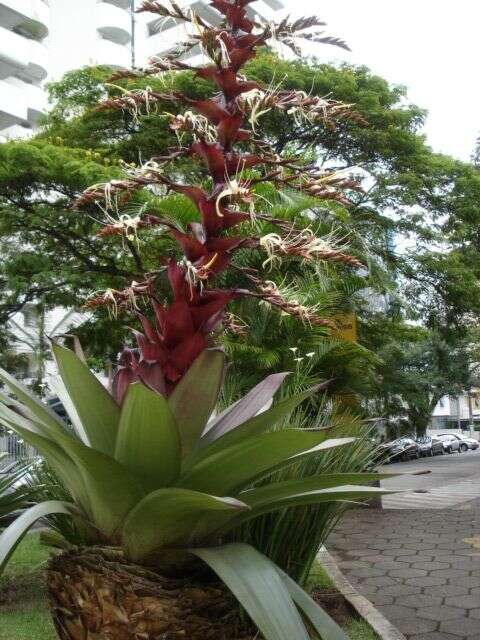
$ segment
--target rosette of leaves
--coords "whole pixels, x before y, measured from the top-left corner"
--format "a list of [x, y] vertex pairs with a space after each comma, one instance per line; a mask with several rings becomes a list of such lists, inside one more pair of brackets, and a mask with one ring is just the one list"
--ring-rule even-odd
[[[267, 640], [310, 637], [297, 607], [306, 615], [322, 638], [345, 638], [344, 634], [290, 579], [253, 548], [241, 543], [228, 543], [231, 531], [263, 514], [290, 506], [368, 498], [381, 490], [358, 485], [372, 481], [376, 474], [323, 474], [307, 478], [267, 484], [255, 488], [255, 482], [290, 465], [352, 442], [353, 438], [330, 438], [329, 430], [271, 429], [317, 388], [281, 402], [262, 412], [285, 378], [285, 374], [272, 374], [242, 399], [218, 415], [213, 414], [224, 376], [225, 358], [220, 350], [206, 350], [199, 356], [168, 399], [140, 382], [130, 384], [121, 408], [76, 353], [58, 344], [52, 346], [62, 380], [61, 396], [75, 429], [72, 433], [60, 418], [3, 370], [0, 377], [17, 399], [13, 408], [2, 401], [0, 408], [0, 422], [34, 446], [50, 465], [73, 497], [73, 502], [53, 500], [32, 506], [8, 527], [0, 539], [0, 560], [3, 567], [22, 537], [37, 520], [52, 514], [65, 514], [83, 525], [87, 550], [56, 557], [49, 574], [49, 587], [54, 607], [54, 617], [61, 637], [78, 637], [74, 634], [98, 631], [105, 617], [100, 609], [92, 615], [93, 585], [101, 584], [110, 607], [115, 607], [117, 628], [133, 634], [146, 627], [152, 635], [158, 631], [158, 618], [147, 623], [143, 615], [135, 616], [132, 600], [109, 575], [114, 554], [117, 571], [130, 571], [145, 588], [145, 575], [170, 575], [198, 588], [198, 568], [193, 558], [202, 558], [233, 592]], [[173, 629], [179, 625], [178, 599], [173, 607], [171, 593], [162, 600], [162, 623]], [[62, 561], [68, 564], [70, 586], [60, 579]], [[80, 608], [74, 598], [81, 592], [86, 605]]]

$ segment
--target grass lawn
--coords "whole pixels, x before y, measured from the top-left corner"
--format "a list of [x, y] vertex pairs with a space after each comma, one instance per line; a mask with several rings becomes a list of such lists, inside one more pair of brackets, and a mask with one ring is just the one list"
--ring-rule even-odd
[[[52, 625], [47, 605], [42, 572], [49, 555], [49, 550], [39, 544], [39, 535], [34, 533], [26, 536], [12, 557], [5, 573], [0, 580], [0, 640], [56, 640], [57, 636]], [[349, 619], [344, 626], [352, 640], [378, 640], [377, 636], [363, 620]], [[334, 588], [329, 578], [317, 563], [310, 576], [308, 589], [334, 594]]]
[[38, 533], [26, 536], [12, 557], [4, 575], [0, 579], [0, 640], [56, 640], [57, 636], [52, 625], [45, 596], [42, 570], [47, 560], [49, 553], [48, 549], [40, 545]]

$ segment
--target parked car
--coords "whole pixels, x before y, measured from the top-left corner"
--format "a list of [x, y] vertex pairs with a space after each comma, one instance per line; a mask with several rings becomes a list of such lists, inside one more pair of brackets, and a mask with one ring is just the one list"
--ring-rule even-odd
[[479, 441], [473, 438], [465, 437], [462, 438], [465, 443], [467, 443], [469, 449], [474, 450], [478, 449], [480, 445]]
[[379, 449], [384, 452], [390, 462], [402, 460], [407, 460], [420, 457], [420, 450], [418, 444], [411, 438], [401, 438], [396, 440], [380, 445]]
[[469, 447], [462, 437], [455, 434], [438, 434], [438, 438], [443, 442], [444, 450], [448, 453], [458, 452], [462, 452], [467, 451]]
[[416, 438], [416, 442], [419, 447], [420, 455], [425, 456], [443, 455], [445, 451], [444, 450], [443, 442], [436, 437], [427, 436], [427, 435]]

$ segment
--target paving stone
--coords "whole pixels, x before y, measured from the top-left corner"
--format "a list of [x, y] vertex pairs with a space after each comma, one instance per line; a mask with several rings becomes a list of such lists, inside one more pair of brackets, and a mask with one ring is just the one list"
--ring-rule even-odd
[[376, 555], [378, 551], [371, 549], [367, 549], [367, 548], [365, 544], [365, 548], [361, 549], [362, 548], [357, 548], [348, 550], [347, 553], [348, 555], [357, 557], [358, 556], [363, 557], [361, 556]]
[[436, 547], [435, 543], [423, 542], [407, 542], [402, 545], [404, 548], [421, 551], [428, 550], [434, 550]]
[[436, 586], [446, 584], [447, 580], [446, 578], [435, 577], [425, 576], [427, 577], [410, 578], [404, 581], [406, 584], [414, 586], [425, 587]]
[[338, 563], [339, 567], [344, 570], [350, 569], [363, 568], [367, 568], [370, 566], [368, 562], [357, 560], [359, 561], [343, 561], [339, 560]]
[[432, 620], [441, 621], [451, 620], [464, 617], [466, 616], [466, 610], [459, 608], [442, 605], [440, 606], [426, 607], [419, 608], [416, 613], [418, 617]]
[[459, 577], [457, 578], [450, 579], [450, 583], [469, 588], [480, 587], [480, 578], [474, 577]]
[[480, 621], [480, 608], [476, 609], [469, 610], [469, 616], [470, 618], [479, 619]]
[[421, 592], [421, 588], [417, 586], [411, 585], [399, 584], [395, 584], [397, 585], [382, 588], [381, 592], [386, 595], [401, 596], [420, 594]]
[[480, 597], [477, 595], [469, 595], [471, 596], [451, 597], [446, 599], [444, 603], [448, 606], [452, 606], [457, 607], [464, 609], [475, 609], [480, 608]]
[[395, 557], [408, 556], [412, 554], [412, 553], [411, 549], [408, 549], [401, 548], [397, 549], [387, 549], [383, 551], [382, 550], [382, 555], [386, 556]]
[[442, 604], [443, 598], [438, 596], [436, 597], [430, 595], [422, 594], [415, 594], [417, 595], [401, 596], [396, 598], [394, 603], [403, 606], [416, 608], [431, 607], [436, 606]]
[[378, 540], [373, 543], [366, 545], [371, 549], [381, 550], [390, 549], [397, 549], [402, 547], [401, 541], [392, 542], [385, 540]]
[[430, 562], [416, 562], [411, 564], [412, 568], [420, 569], [424, 569], [428, 571], [438, 570], [445, 569], [449, 569], [450, 565], [448, 563], [444, 563], [432, 561]]
[[433, 560], [433, 556], [428, 555], [424, 555], [422, 551], [421, 555], [417, 555], [401, 556], [401, 560], [408, 563], [424, 562], [428, 562]]
[[440, 631], [446, 632], [458, 637], [470, 638], [478, 640], [480, 631], [478, 620], [467, 618], [458, 619], [442, 622], [440, 626]]
[[382, 613], [387, 619], [392, 620], [407, 618], [411, 618], [415, 616], [415, 609], [394, 604], [395, 605], [388, 605], [379, 607]]
[[394, 602], [394, 596], [383, 595], [382, 589], [378, 592], [373, 594], [369, 594], [368, 598], [373, 604], [377, 606], [386, 605], [392, 605]]
[[411, 617], [407, 619], [391, 619], [392, 624], [398, 628], [403, 633], [408, 635], [431, 632], [436, 630], [438, 623], [437, 621], [423, 619]]
[[464, 557], [456, 556], [452, 563], [453, 568], [470, 570], [468, 571], [480, 570], [480, 560], [475, 558], [469, 559]]
[[469, 588], [458, 585], [447, 584], [442, 586], [436, 586], [428, 588], [428, 595], [443, 597], [469, 595]]
[[438, 570], [431, 571], [429, 575], [433, 577], [438, 577], [451, 579], [454, 578], [468, 577], [468, 572], [464, 570], [453, 568], [448, 569]]
[[411, 566], [407, 563], [393, 560], [388, 560], [382, 556], [382, 560], [374, 563], [375, 568], [379, 568], [387, 570], [396, 569], [407, 569]]
[[388, 576], [395, 578], [409, 578], [422, 577], [427, 576], [427, 571], [419, 569], [407, 568], [409, 569], [396, 569], [388, 571]]
[[378, 592], [378, 588], [374, 585], [364, 584], [366, 583], [361, 583], [357, 585], [354, 585], [358, 591], [362, 594], [366, 596], [370, 596], [371, 594], [375, 594]]
[[354, 569], [348, 574], [360, 578], [365, 578], [385, 576], [386, 570], [375, 568], [369, 567], [367, 568], [360, 568]]
[[396, 580], [387, 576], [382, 576], [378, 577], [374, 577], [366, 578], [362, 583], [372, 585], [379, 587], [386, 587], [393, 586], [397, 584]]

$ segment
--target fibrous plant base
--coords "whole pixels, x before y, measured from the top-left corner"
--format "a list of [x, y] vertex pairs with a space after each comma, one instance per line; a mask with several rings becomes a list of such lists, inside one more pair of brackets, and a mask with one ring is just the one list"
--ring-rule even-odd
[[95, 548], [76, 552], [69, 552], [53, 557], [48, 567], [48, 590], [54, 623], [61, 640], [250, 640], [254, 637], [242, 626], [237, 603], [222, 585], [168, 578], [143, 567], [125, 562], [120, 552], [108, 549]]

